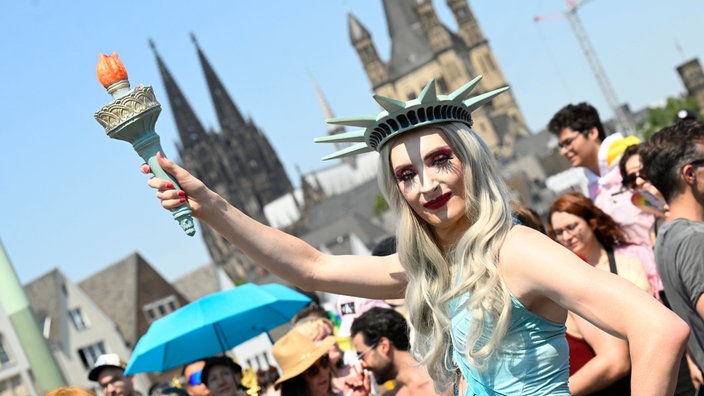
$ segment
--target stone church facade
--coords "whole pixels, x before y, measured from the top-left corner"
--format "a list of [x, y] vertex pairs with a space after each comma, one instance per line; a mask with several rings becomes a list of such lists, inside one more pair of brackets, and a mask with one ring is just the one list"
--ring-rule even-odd
[[[407, 1], [383, 0], [391, 43], [391, 54], [388, 60], [382, 60], [377, 51], [371, 34], [353, 14], [348, 14], [349, 36], [375, 93], [396, 99], [407, 100], [415, 98], [430, 79], [435, 77], [438, 93], [446, 94], [452, 92], [478, 75], [484, 76], [474, 92], [481, 93], [508, 85], [491, 48], [466, 0], [446, 0], [458, 26], [458, 31], [451, 31], [439, 19], [431, 0]], [[473, 128], [499, 157], [509, 157], [512, 153], [515, 139], [530, 135], [524, 118], [512, 94], [509, 90], [473, 112], [474, 124]]]

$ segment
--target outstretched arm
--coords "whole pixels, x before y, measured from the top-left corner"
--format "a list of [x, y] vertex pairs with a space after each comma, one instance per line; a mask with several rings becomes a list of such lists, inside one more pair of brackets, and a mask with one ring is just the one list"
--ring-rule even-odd
[[[188, 202], [195, 216], [206, 223], [240, 249], [258, 264], [284, 279], [306, 290], [318, 290], [370, 298], [398, 298], [404, 295], [406, 280], [404, 271], [396, 255], [381, 257], [345, 255], [339, 256], [324, 254], [300, 239], [251, 219], [174, 162], [158, 154], [158, 161], [162, 168], [174, 177], [183, 190], [175, 190], [173, 184], [166, 180], [153, 177], [148, 182], [149, 186], [157, 190], [156, 195], [165, 209], [172, 209]], [[149, 172], [149, 167], [143, 164], [142, 171]]]
[[503, 276], [508, 288], [532, 311], [552, 321], [564, 320], [564, 310], [572, 311], [604, 331], [628, 342], [630, 356], [632, 393], [638, 395], [665, 395], [673, 393], [680, 361], [689, 333], [688, 327], [678, 316], [658, 302], [654, 298], [618, 276], [589, 266], [571, 252], [540, 233], [523, 227], [514, 227], [508, 236], [501, 251], [500, 263]]

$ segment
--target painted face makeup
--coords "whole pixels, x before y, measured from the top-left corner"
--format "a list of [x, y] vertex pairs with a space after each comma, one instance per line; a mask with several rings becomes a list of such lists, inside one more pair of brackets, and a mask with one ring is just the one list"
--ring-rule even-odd
[[436, 230], [440, 238], [445, 231], [453, 234], [460, 230], [464, 231], [470, 225], [465, 213], [466, 201], [465, 203], [464, 175], [462, 163], [438, 128], [427, 127], [401, 136], [395, 141], [390, 153], [392, 169], [396, 177], [399, 190], [414, 212]]

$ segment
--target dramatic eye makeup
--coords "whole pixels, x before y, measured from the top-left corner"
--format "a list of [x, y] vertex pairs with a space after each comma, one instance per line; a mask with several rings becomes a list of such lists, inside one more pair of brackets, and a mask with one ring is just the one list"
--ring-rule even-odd
[[[451, 161], [454, 157], [454, 153], [450, 147], [441, 147], [425, 155], [424, 160], [427, 167], [435, 167], [444, 170], [452, 167]], [[407, 182], [413, 179], [418, 173], [414, 167], [410, 164], [408, 165], [400, 167], [394, 171], [396, 179], [400, 182]]]
[[448, 147], [444, 147], [446, 148], [441, 148], [431, 153], [426, 157], [429, 161], [430, 165], [433, 166], [444, 167], [449, 166], [449, 162], [454, 158], [454, 152]]
[[395, 175], [397, 180], [399, 181], [403, 181], [403, 182], [411, 180], [416, 174], [415, 170], [410, 166], [406, 166], [395, 170]]

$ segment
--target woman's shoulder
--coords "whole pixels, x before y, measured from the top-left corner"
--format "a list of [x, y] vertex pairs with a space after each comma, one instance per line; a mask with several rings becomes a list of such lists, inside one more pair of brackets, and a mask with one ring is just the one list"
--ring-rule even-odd
[[551, 239], [546, 235], [532, 228], [516, 224], [511, 229], [508, 233], [501, 248], [501, 255], [508, 255], [517, 254], [526, 258], [525, 254], [537, 248], [550, 250], [555, 249], [562, 249], [562, 247]]
[[531, 303], [525, 298], [543, 294], [546, 290], [554, 288], [555, 274], [562, 274], [568, 271], [568, 262], [574, 262], [579, 260], [574, 254], [540, 232], [527, 227], [516, 225], [509, 232], [499, 252], [499, 265], [501, 274], [511, 293], [530, 309]]

